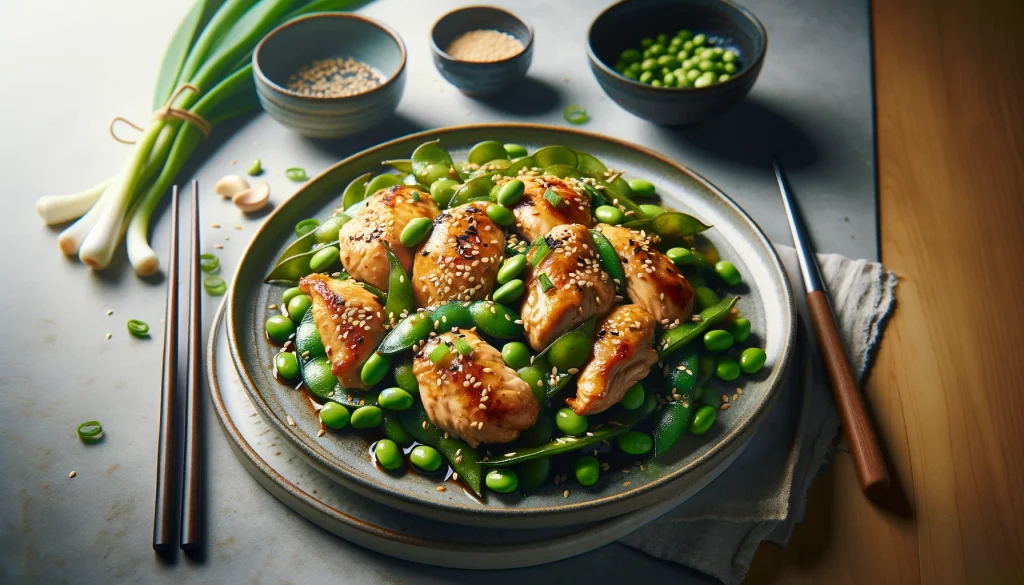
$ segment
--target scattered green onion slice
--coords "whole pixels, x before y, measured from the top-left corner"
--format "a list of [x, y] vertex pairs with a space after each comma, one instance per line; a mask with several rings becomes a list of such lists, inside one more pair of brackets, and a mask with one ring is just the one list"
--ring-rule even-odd
[[146, 322], [140, 320], [132, 319], [127, 322], [127, 327], [129, 331], [133, 336], [142, 338], [148, 335], [150, 328]]
[[95, 420], [91, 420], [80, 424], [77, 429], [77, 433], [80, 439], [87, 442], [94, 440], [97, 440], [103, 431], [101, 423]]
[[414, 202], [419, 202], [420, 200], [420, 195], [418, 191], [414, 190], [412, 190], [410, 197]]
[[462, 338], [457, 338], [455, 341], [455, 346], [461, 355], [466, 356], [473, 354], [473, 349], [470, 343], [466, 340]]
[[534, 254], [530, 261], [531, 267], [537, 267], [550, 252], [550, 248], [543, 236], [536, 245]]
[[297, 223], [294, 230], [298, 238], [314, 230], [320, 225], [319, 220], [310, 218], [311, 219], [305, 219]]
[[219, 268], [219, 259], [214, 254], [208, 253], [204, 253], [199, 255], [200, 261], [200, 267], [203, 272], [208, 273], [215, 273]]
[[589, 119], [586, 109], [581, 106], [576, 104], [572, 104], [565, 108], [563, 115], [566, 121], [572, 124], [582, 124], [588, 121]]
[[226, 283], [223, 278], [216, 276], [208, 276], [203, 280], [203, 285], [206, 292], [212, 296], [222, 296], [227, 290]]
[[436, 365], [440, 362], [446, 357], [449, 352], [449, 347], [442, 343], [433, 349], [429, 355], [431, 362]]
[[550, 189], [547, 189], [544, 194], [545, 199], [554, 207], [557, 208], [562, 205], [564, 201], [557, 193]]
[[308, 177], [305, 169], [298, 167], [293, 167], [287, 169], [284, 174], [290, 181], [300, 182], [308, 180]]
[[543, 292], [546, 292], [550, 289], [554, 287], [552, 282], [546, 273], [540, 273], [538, 279], [540, 283]]

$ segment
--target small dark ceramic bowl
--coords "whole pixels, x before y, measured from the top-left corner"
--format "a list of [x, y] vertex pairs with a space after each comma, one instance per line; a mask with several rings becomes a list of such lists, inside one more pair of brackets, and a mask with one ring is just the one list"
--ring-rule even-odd
[[[434, 25], [431, 33], [433, 57], [436, 68], [447, 81], [464, 93], [471, 95], [485, 95], [500, 92], [524, 77], [532, 61], [533, 39], [533, 29], [529, 24], [507, 11], [492, 6], [470, 6], [451, 11], [442, 16]], [[524, 47], [524, 51], [503, 60], [490, 62], [473, 62], [457, 60], [445, 51], [456, 38], [467, 32], [481, 30], [496, 30], [516, 37]]]
[[[399, 35], [388, 27], [369, 18], [345, 13], [320, 13], [299, 18], [278, 27], [264, 37], [254, 51], [252, 61], [257, 94], [263, 108], [277, 121], [303, 135], [315, 138], [337, 138], [362, 132], [390, 117], [398, 106], [405, 84], [406, 49]], [[341, 97], [306, 96], [287, 88], [288, 80], [301, 66], [316, 60], [351, 57], [369, 65], [384, 79], [380, 85], [362, 93]]]
[[[761, 22], [748, 10], [727, 0], [625, 0], [605, 9], [595, 20], [589, 29], [587, 50], [592, 71], [603, 89], [615, 102], [634, 115], [661, 125], [682, 125], [691, 124], [720, 113], [742, 100], [754, 84], [762, 67], [767, 47], [767, 34]], [[683, 28], [705, 35], [720, 46], [731, 47], [738, 53], [741, 69], [728, 80], [700, 88], [657, 88], [626, 78], [615, 71], [613, 67], [622, 51], [629, 48], [638, 48], [641, 38], [663, 33], [672, 34]]]

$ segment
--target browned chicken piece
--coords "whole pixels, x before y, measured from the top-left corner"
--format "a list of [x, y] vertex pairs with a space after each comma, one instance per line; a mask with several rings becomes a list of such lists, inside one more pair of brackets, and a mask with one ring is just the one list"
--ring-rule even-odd
[[626, 276], [627, 293], [631, 301], [652, 314], [657, 322], [664, 327], [673, 327], [690, 319], [692, 313], [694, 298], [693, 288], [671, 260], [658, 250], [649, 237], [628, 228], [601, 223], [596, 229], [606, 236], [619, 256]]
[[374, 352], [385, 334], [384, 328], [383, 309], [376, 296], [362, 286], [350, 280], [338, 280], [316, 272], [299, 280], [299, 288], [310, 297], [312, 304], [312, 315], [332, 368], [332, 372], [338, 379], [343, 388], [354, 389], [367, 389], [360, 379], [361, 369], [364, 363]]
[[[546, 235], [545, 240], [550, 251], [530, 273], [527, 279], [527, 296], [522, 308], [522, 317], [528, 341], [534, 350], [540, 351], [561, 335], [577, 326], [593, 315], [602, 316], [610, 310], [615, 300], [615, 288], [608, 274], [603, 270], [588, 229], [584, 225], [573, 224], [557, 226]], [[541, 274], [545, 274], [553, 286], [545, 292], [541, 281]], [[529, 256], [531, 261], [538, 252], [534, 250]]]
[[388, 243], [407, 271], [413, 267], [413, 250], [401, 245], [399, 238], [402, 231], [410, 220], [421, 217], [433, 219], [438, 215], [439, 209], [428, 194], [412, 187], [400, 185], [378, 190], [370, 199], [339, 232], [340, 259], [345, 269], [352, 278], [364, 282], [386, 292], [388, 288], [389, 264], [384, 242]]
[[504, 255], [505, 239], [504, 233], [486, 214], [487, 202], [473, 202], [442, 212], [434, 221], [433, 231], [415, 256], [412, 275], [415, 300], [417, 307], [433, 307], [450, 300], [470, 301], [484, 299], [492, 292], [500, 264]]
[[[525, 195], [513, 209], [516, 220], [513, 229], [529, 241], [546, 234], [558, 225], [573, 224], [592, 225], [589, 199], [586, 195], [579, 193], [563, 180], [553, 176], [522, 176], [517, 177], [525, 183]], [[556, 194], [562, 201], [555, 206], [544, 195], [549, 189]]]
[[620, 401], [629, 388], [647, 376], [658, 358], [653, 346], [655, 338], [656, 322], [650, 313], [636, 305], [624, 305], [616, 308], [597, 324], [597, 333], [591, 360], [583, 369], [578, 379], [576, 397], [567, 399], [567, 403], [578, 415], [588, 415], [603, 412]]
[[[437, 427], [475, 447], [482, 443], [505, 443], [515, 440], [520, 432], [534, 426], [541, 408], [530, 387], [510, 368], [506, 366], [499, 352], [470, 330], [459, 330], [455, 332], [446, 332], [430, 339], [414, 358], [413, 371], [419, 384], [421, 401], [429, 418]], [[471, 354], [463, 356], [454, 347], [456, 338], [464, 338], [473, 349]], [[442, 345], [448, 347], [448, 353], [436, 365], [430, 357], [433, 350]]]

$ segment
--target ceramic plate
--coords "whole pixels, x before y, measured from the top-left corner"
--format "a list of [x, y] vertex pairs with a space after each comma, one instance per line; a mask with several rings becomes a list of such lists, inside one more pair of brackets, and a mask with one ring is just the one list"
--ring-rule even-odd
[[[762, 231], [730, 198], [694, 172], [654, 152], [607, 137], [564, 128], [518, 124], [485, 124], [437, 129], [400, 138], [347, 158], [317, 176], [276, 209], [256, 234], [240, 262], [227, 299], [227, 331], [232, 357], [241, 379], [258, 411], [316, 468], [354, 492], [411, 513], [460, 524], [512, 528], [571, 525], [597, 521], [650, 506], [701, 482], [708, 472], [730, 458], [753, 433], [770, 406], [787, 368], [795, 342], [795, 312], [792, 296], [782, 266]], [[490, 139], [521, 144], [531, 151], [555, 144], [590, 153], [628, 177], [645, 177], [656, 184], [665, 205], [694, 215], [715, 227], [704, 233], [724, 257], [733, 262], [745, 277], [739, 309], [751, 322], [754, 333], [748, 343], [765, 348], [768, 363], [759, 375], [744, 377], [744, 396], [732, 408], [721, 412], [717, 422], [704, 437], [686, 436], [658, 461], [605, 472], [597, 485], [586, 489], [573, 482], [558, 487], [552, 483], [527, 498], [488, 494], [483, 502], [456, 489], [437, 491], [438, 480], [408, 472], [397, 478], [379, 471], [367, 455], [371, 439], [354, 432], [329, 433], [318, 438], [319, 422], [306, 395], [275, 380], [272, 363], [276, 348], [265, 341], [263, 326], [285, 287], [265, 285], [263, 281], [281, 252], [295, 237], [293, 229], [297, 221], [309, 217], [325, 218], [337, 207], [344, 187], [354, 178], [368, 172], [382, 172], [381, 160], [407, 158], [417, 145], [437, 138], [456, 160], [464, 160], [473, 144]], [[555, 473], [573, 474], [571, 470], [556, 469]]]

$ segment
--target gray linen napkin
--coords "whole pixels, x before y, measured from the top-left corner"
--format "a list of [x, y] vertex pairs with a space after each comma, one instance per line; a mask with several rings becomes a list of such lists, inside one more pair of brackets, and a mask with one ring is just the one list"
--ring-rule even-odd
[[[789, 276], [800, 314], [798, 348], [789, 376], [773, 409], [740, 457], [730, 467], [703, 490], [666, 515], [619, 541], [651, 555], [699, 570], [731, 585], [743, 581], [758, 546], [765, 539], [783, 546], [789, 539], [794, 525], [803, 518], [808, 488], [835, 446], [839, 421], [809, 324], [804, 291], [794, 249], [787, 246], [775, 246]], [[861, 380], [869, 366], [886, 321], [894, 307], [896, 278], [879, 264], [832, 255], [819, 255], [823, 278], [831, 294], [838, 321], [855, 372]]]

